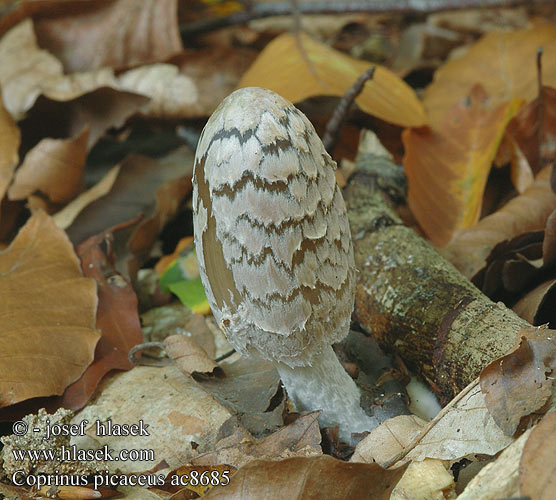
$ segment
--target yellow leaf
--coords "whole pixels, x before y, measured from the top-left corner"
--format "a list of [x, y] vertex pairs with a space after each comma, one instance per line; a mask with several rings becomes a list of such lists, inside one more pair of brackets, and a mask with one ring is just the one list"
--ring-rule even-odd
[[435, 129], [406, 129], [402, 135], [405, 148], [404, 164], [409, 184], [409, 206], [427, 235], [437, 245], [444, 245], [452, 238], [454, 231], [474, 225], [479, 218], [484, 190], [491, 165], [507, 125], [523, 104], [522, 100], [514, 99], [493, 109], [486, 105], [487, 99], [482, 86], [475, 86], [468, 97], [446, 113], [443, 122]]
[[[243, 77], [238, 87], [258, 86], [273, 90], [292, 102], [299, 102], [310, 97], [322, 95], [342, 96], [362, 73], [374, 65], [370, 62], [355, 59], [318, 42], [303, 34], [299, 35], [305, 55], [300, 51], [299, 45], [292, 34], [287, 33], [278, 37], [268, 44]], [[385, 121], [401, 126], [410, 127], [417, 127], [425, 125], [427, 121], [423, 107], [413, 90], [400, 78], [382, 66], [375, 65], [376, 69], [371, 81], [366, 83], [356, 102], [362, 110]], [[307, 64], [307, 58], [311, 64]]]
[[438, 124], [446, 112], [468, 94], [473, 85], [480, 83], [490, 97], [493, 105], [509, 101], [513, 98], [520, 98], [529, 101], [537, 97], [538, 91], [536, 63], [536, 55], [539, 47], [543, 47], [542, 68], [544, 85], [556, 87], [556, 25], [542, 23], [529, 30], [509, 31], [495, 31], [486, 35], [469, 50], [463, 57], [449, 61], [436, 72], [433, 83], [426, 88], [423, 103], [431, 123]]

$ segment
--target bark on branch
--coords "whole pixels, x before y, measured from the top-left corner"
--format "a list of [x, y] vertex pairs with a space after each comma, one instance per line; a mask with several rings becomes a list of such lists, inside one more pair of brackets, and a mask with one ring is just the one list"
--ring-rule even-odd
[[358, 168], [344, 190], [354, 245], [356, 266], [359, 272], [355, 308], [357, 318], [365, 329], [372, 334], [389, 350], [394, 350], [417, 372], [423, 375], [445, 403], [471, 382], [488, 363], [502, 356], [515, 344], [516, 336], [520, 329], [532, 326], [501, 304], [493, 303], [436, 251], [431, 245], [409, 228], [405, 227], [385, 199], [384, 186], [388, 192], [388, 176], [365, 170], [364, 162], [358, 160]]

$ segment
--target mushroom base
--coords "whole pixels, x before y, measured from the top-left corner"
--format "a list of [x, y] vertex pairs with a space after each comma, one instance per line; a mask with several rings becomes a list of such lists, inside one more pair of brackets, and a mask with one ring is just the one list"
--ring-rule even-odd
[[315, 357], [312, 361], [312, 365], [292, 368], [282, 362], [276, 364], [280, 376], [289, 396], [299, 411], [305, 410], [309, 411], [321, 409], [322, 413], [318, 420], [322, 427], [339, 425], [339, 437], [343, 442], [351, 443], [351, 434], [370, 431], [378, 425], [378, 421], [374, 418], [367, 415], [360, 405], [360, 392], [352, 378], [348, 374], [340, 363], [331, 346], [326, 346], [320, 355]]

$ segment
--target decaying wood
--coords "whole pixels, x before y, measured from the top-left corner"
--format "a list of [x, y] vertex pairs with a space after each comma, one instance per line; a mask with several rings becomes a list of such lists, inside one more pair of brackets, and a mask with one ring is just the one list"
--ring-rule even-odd
[[443, 402], [447, 402], [475, 378], [484, 366], [503, 355], [514, 346], [519, 329], [531, 326], [502, 304], [493, 303], [465, 278], [428, 243], [411, 229], [405, 226], [386, 200], [383, 191], [391, 192], [394, 188], [389, 180], [389, 172], [379, 174], [366, 168], [365, 159], [358, 161], [358, 167], [344, 191], [354, 243], [355, 260], [358, 271], [355, 309], [356, 315], [363, 328], [372, 333], [386, 349], [396, 351], [413, 369], [424, 376]]

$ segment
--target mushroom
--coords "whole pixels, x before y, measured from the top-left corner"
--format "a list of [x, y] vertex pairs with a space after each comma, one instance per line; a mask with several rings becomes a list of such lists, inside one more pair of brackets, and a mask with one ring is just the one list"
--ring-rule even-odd
[[378, 423], [361, 409], [359, 389], [339, 362], [331, 346], [347, 335], [354, 303], [355, 271], [351, 236], [344, 202], [334, 174], [336, 167], [308, 119], [288, 101], [270, 90], [252, 87], [238, 90], [227, 97], [211, 116], [203, 130], [196, 152], [193, 183], [194, 233], [201, 278], [214, 316], [235, 349], [244, 355], [257, 354], [275, 363], [288, 394], [298, 410], [323, 410], [318, 420], [322, 426], [339, 425], [340, 439], [349, 442], [352, 432], [370, 431]]

